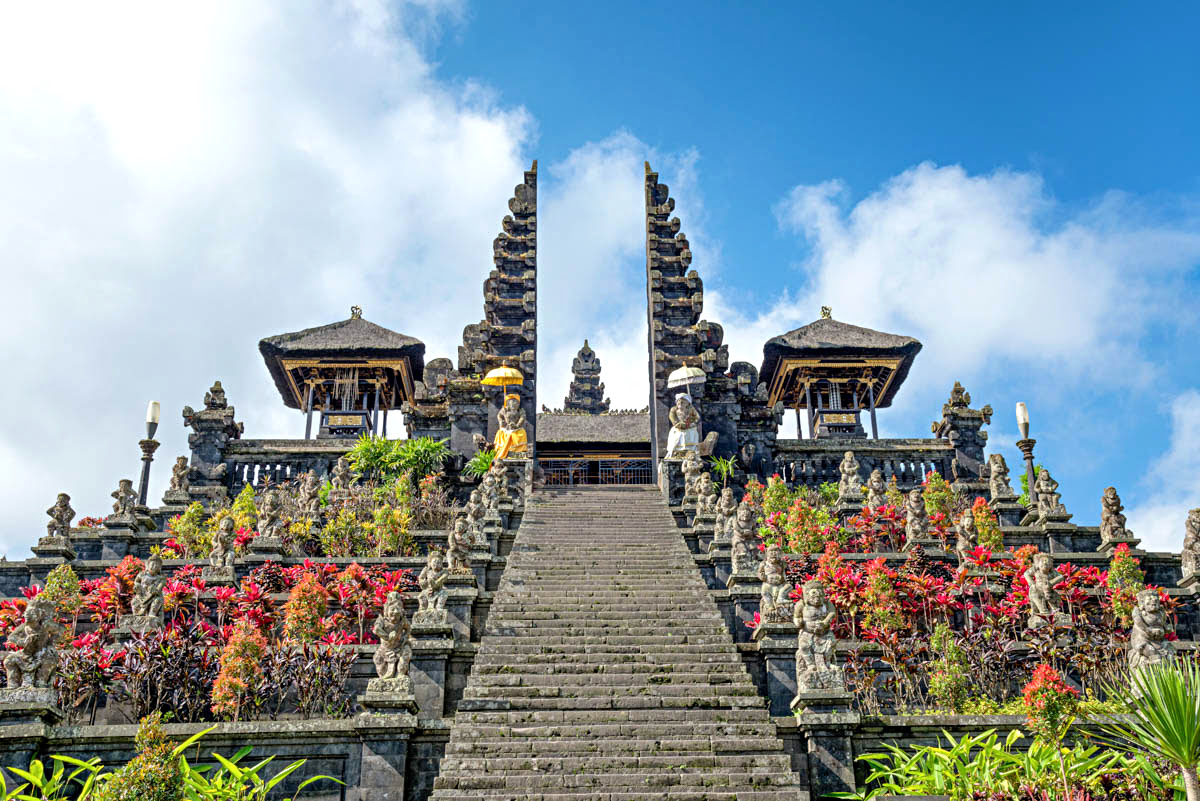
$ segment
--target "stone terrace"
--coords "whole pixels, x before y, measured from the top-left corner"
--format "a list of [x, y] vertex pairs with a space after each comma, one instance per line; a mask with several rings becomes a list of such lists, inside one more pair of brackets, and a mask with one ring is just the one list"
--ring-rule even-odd
[[435, 785], [434, 800], [447, 801], [471, 798], [574, 799], [808, 799], [749, 675], [657, 488], [595, 488], [537, 492], [530, 500], [495, 601]]

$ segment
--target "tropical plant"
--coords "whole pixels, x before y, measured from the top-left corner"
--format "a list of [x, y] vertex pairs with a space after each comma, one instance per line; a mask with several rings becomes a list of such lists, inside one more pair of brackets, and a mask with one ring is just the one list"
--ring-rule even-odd
[[257, 526], [257, 511], [254, 487], [248, 482], [235, 498], [231, 508], [231, 512], [237, 528], [252, 532]]
[[736, 467], [736, 462], [734, 457], [723, 458], [715, 456], [710, 456], [710, 463], [713, 470], [721, 480], [722, 489], [727, 486], [729, 478], [731, 477]]
[[193, 556], [205, 554], [212, 542], [212, 531], [204, 525], [205, 510], [200, 502], [194, 502], [187, 507], [182, 515], [177, 515], [168, 520], [167, 531], [170, 536], [181, 549], [184, 556]]
[[1075, 719], [1079, 693], [1067, 684], [1052, 666], [1042, 663], [1035, 668], [1030, 682], [1023, 689], [1023, 700], [1029, 728], [1039, 740], [1051, 746], [1058, 757], [1064, 795], [1063, 799], [1070, 799], [1071, 787], [1062, 750], [1060, 744], [1068, 729]]
[[1133, 672], [1127, 684], [1110, 683], [1107, 688], [1110, 694], [1123, 700], [1128, 708], [1129, 716], [1123, 719], [1108, 715], [1100, 720], [1104, 741], [1117, 748], [1179, 765], [1188, 801], [1200, 801], [1200, 779], [1197, 774], [1200, 763], [1200, 664], [1193, 660], [1176, 662], [1146, 666]]
[[[1021, 492], [1017, 500], [1024, 507], [1029, 508], [1031, 501], [1029, 484], [1029, 480], [1027, 472], [1021, 472], [1019, 477], [1021, 489]], [[1033, 467], [1033, 473], [1035, 481], [1037, 476], [1043, 468], [1043, 465], [1038, 464]]]
[[439, 471], [451, 453], [446, 440], [437, 440], [431, 437], [397, 440], [390, 440], [363, 434], [347, 454], [353, 469], [363, 480], [373, 480], [383, 484], [393, 483], [402, 473], [409, 472], [414, 486], [426, 477]]
[[135, 740], [138, 754], [127, 764], [113, 772], [100, 776], [98, 786], [92, 798], [97, 801], [180, 801], [183, 797], [184, 781], [182, 767], [163, 731], [161, 715], [157, 712], [142, 719]]
[[212, 701], [212, 710], [214, 714], [238, 721], [242, 714], [244, 705], [261, 702], [258, 691], [264, 677], [262, 662], [268, 648], [267, 640], [249, 618], [242, 618], [236, 624], [221, 654], [220, 662], [221, 667], [213, 686]]
[[463, 469], [463, 474], [470, 477], [482, 477], [490, 469], [495, 457], [495, 451], [489, 448], [485, 448], [477, 452], [466, 464]]

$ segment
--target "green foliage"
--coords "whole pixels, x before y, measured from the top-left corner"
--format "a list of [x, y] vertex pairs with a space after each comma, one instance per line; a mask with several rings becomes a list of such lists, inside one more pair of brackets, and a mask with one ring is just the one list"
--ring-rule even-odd
[[896, 475], [893, 474], [888, 482], [885, 494], [887, 505], [897, 509], [904, 509], [905, 494], [899, 489]]
[[[26, 768], [6, 767], [0, 771], [0, 798], [4, 801], [69, 801], [74, 798], [80, 801], [90, 798], [96, 783], [98, 771], [102, 769], [98, 758], [83, 762], [74, 758], [56, 755], [50, 758], [51, 768], [40, 760], [33, 760]], [[22, 782], [10, 791], [5, 776], [5, 770]]]
[[[1030, 492], [1028, 475], [1026, 472], [1022, 472], [1019, 477], [1021, 489], [1021, 492], [1018, 498], [1018, 502], [1026, 508], [1030, 508]], [[1041, 471], [1044, 465], [1038, 464], [1033, 467], [1034, 480]]]
[[246, 484], [239, 493], [233, 502], [231, 511], [237, 529], [243, 529], [247, 531], [255, 531], [257, 526], [257, 510], [255, 502], [255, 492], [253, 486]]
[[199, 502], [194, 502], [187, 507], [182, 515], [174, 516], [168, 523], [168, 534], [178, 542], [185, 550], [185, 556], [205, 555], [211, 547], [213, 529], [205, 525], [205, 511], [203, 505]]
[[710, 456], [710, 463], [713, 470], [721, 480], [722, 488], [726, 486], [736, 467], [735, 457], [723, 458], [715, 456]]
[[836, 504], [839, 494], [839, 490], [837, 482], [826, 482], [819, 485], [817, 489], [821, 505], [830, 507]]
[[968, 696], [970, 684], [970, 672], [965, 653], [954, 631], [945, 623], [938, 623], [931, 638], [931, 649], [937, 656], [930, 666], [929, 685], [929, 695], [939, 708], [958, 713], [963, 712]]
[[1200, 765], [1200, 664], [1193, 660], [1177, 661], [1144, 667], [1134, 672], [1127, 685], [1111, 685], [1106, 688], [1111, 695], [1120, 699], [1126, 704], [1129, 715], [1125, 720], [1110, 716], [1100, 721], [1106, 743], [1116, 748], [1136, 753], [1141, 752], [1153, 758], [1172, 762], [1181, 768], [1188, 801], [1199, 801], [1200, 791], [1197, 770]]
[[1145, 588], [1145, 576], [1139, 565], [1139, 560], [1131, 555], [1128, 545], [1122, 543], [1115, 548], [1109, 564], [1107, 585], [1113, 612], [1121, 626], [1130, 626], [1138, 592]]
[[392, 483], [401, 475], [408, 472], [414, 485], [426, 477], [439, 471], [451, 454], [446, 440], [436, 440], [431, 437], [421, 437], [413, 439], [390, 440], [363, 434], [347, 455], [354, 470], [364, 479], [386, 484]]
[[482, 477], [491, 467], [495, 457], [495, 450], [488, 448], [479, 451], [467, 462], [463, 470], [464, 475], [471, 477]]
[[115, 771], [101, 776], [96, 791], [93, 796], [94, 801], [182, 801], [184, 785], [183, 772], [179, 759], [173, 753], [173, 748], [163, 732], [161, 717], [157, 712], [141, 720], [136, 738], [136, 744], [139, 753], [129, 763]]
[[221, 653], [220, 671], [213, 685], [212, 698], [212, 710], [215, 715], [239, 720], [243, 704], [253, 703], [264, 680], [263, 662], [268, 650], [267, 640], [248, 618], [240, 618]]
[[351, 509], [341, 508], [335, 517], [326, 524], [317, 536], [324, 555], [336, 557], [346, 557], [366, 554], [371, 545], [363, 525], [359, 521], [355, 513]]
[[926, 477], [924, 484], [924, 498], [927, 514], [932, 515], [940, 513], [950, 520], [954, 519], [955, 501], [954, 492], [944, 478], [937, 471], [931, 471]]
[[979, 545], [993, 552], [998, 552], [1004, 549], [1003, 533], [1000, 528], [998, 517], [988, 504], [986, 500], [981, 497], [977, 497], [972, 507], [972, 511], [975, 521]]
[[80, 588], [80, 581], [70, 564], [64, 563], [53, 569], [47, 576], [45, 588], [42, 593], [47, 599], [54, 601], [56, 609], [59, 614], [74, 616], [82, 606], [83, 600]]
[[768, 479], [767, 486], [763, 494], [763, 503], [761, 512], [764, 517], [774, 513], [786, 511], [791, 504], [792, 496], [783, 480], [777, 476], [773, 476]]

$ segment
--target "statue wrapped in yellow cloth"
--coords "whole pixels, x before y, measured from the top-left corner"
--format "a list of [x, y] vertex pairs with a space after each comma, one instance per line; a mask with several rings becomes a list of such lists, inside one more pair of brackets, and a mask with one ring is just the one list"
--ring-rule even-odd
[[494, 442], [495, 459], [503, 459], [513, 455], [524, 455], [528, 447], [527, 433], [525, 429], [526, 415], [520, 404], [520, 397], [516, 394], [506, 394], [503, 408], [498, 413], [499, 429], [496, 434]]

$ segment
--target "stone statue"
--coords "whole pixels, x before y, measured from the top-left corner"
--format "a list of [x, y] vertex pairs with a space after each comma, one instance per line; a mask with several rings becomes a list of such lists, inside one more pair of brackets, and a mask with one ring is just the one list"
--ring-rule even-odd
[[991, 500], [995, 501], [1011, 499], [1016, 497], [1010, 485], [1009, 470], [1003, 456], [997, 452], [988, 456], [989, 476], [989, 489]]
[[747, 573], [754, 574], [756, 565], [759, 561], [759, 544], [758, 527], [756, 521], [756, 512], [746, 498], [737, 507], [736, 514], [732, 522], [732, 569], [734, 573]]
[[873, 509], [886, 505], [887, 501], [886, 496], [887, 487], [880, 469], [876, 468], [871, 473], [868, 479], [867, 486], [867, 505]]
[[789, 598], [791, 587], [786, 577], [786, 565], [780, 545], [767, 546], [765, 559], [759, 567], [757, 576], [762, 583], [760, 603], [761, 621], [769, 623], [786, 623], [789, 618], [790, 607]]
[[138, 494], [132, 488], [132, 479], [119, 479], [118, 488], [110, 494], [114, 498], [113, 509], [113, 516], [133, 518]]
[[169, 491], [186, 493], [189, 488], [188, 474], [189, 469], [187, 456], [178, 456], [172, 468], [172, 472], [169, 487]]
[[450, 571], [454, 573], [465, 574], [473, 573], [470, 566], [470, 553], [472, 541], [465, 518], [459, 517], [454, 522], [448, 537], [448, 550]]
[[69, 537], [71, 524], [76, 513], [70, 505], [70, 496], [66, 493], [58, 493], [55, 504], [46, 511], [51, 519], [47, 524], [47, 537]]
[[355, 478], [353, 470], [351, 468], [349, 460], [346, 456], [338, 457], [338, 459], [332, 472], [331, 480], [332, 490], [337, 492], [341, 495], [345, 495]]
[[854, 455], [853, 451], [846, 451], [839, 467], [840, 477], [838, 487], [838, 504], [851, 503], [862, 499], [861, 487], [859, 477], [859, 464]]
[[1127, 661], [1130, 671], [1175, 659], [1176, 650], [1174, 644], [1166, 638], [1168, 631], [1167, 613], [1162, 609], [1161, 600], [1156, 589], [1144, 589], [1138, 593], [1135, 606], [1132, 612], [1133, 625], [1127, 653]]
[[715, 486], [711, 480], [705, 482], [704, 492], [700, 496], [698, 503], [698, 513], [708, 515], [715, 515], [717, 510], [718, 496]]
[[1050, 624], [1061, 627], [1070, 625], [1070, 617], [1060, 610], [1060, 599], [1055, 587], [1060, 577], [1054, 568], [1051, 554], [1038, 553], [1033, 556], [1031, 565], [1025, 572], [1024, 577], [1028, 587], [1030, 610], [1027, 620], [1027, 629], [1036, 630]]
[[310, 520], [316, 521], [320, 513], [320, 483], [314, 470], [310, 469], [303, 477], [299, 491], [299, 505], [305, 517]]
[[505, 394], [504, 404], [497, 417], [499, 426], [494, 442], [495, 459], [501, 460], [511, 455], [525, 455], [528, 448], [527, 433], [525, 429], [527, 415], [521, 405], [519, 394]]
[[1182, 578], [1200, 576], [1200, 507], [1189, 511], [1185, 524], [1185, 536], [1181, 552]]
[[684, 497], [697, 498], [702, 494], [702, 483], [706, 477], [704, 467], [697, 451], [688, 451], [684, 458], [681, 469], [684, 479]]
[[475, 545], [485, 549], [489, 546], [486, 534], [483, 527], [483, 520], [486, 515], [487, 510], [484, 503], [482, 490], [476, 487], [470, 494], [466, 510], [466, 514]]
[[689, 452], [699, 452], [699, 430], [700, 416], [694, 406], [690, 397], [684, 392], [676, 396], [675, 403], [669, 412], [669, 420], [672, 425], [668, 438], [666, 454], [667, 458], [680, 458]]
[[228, 570], [233, 570], [235, 559], [235, 522], [232, 516], [226, 516], [220, 520], [209, 557], [209, 561], [212, 568]]
[[225, 392], [220, 381], [216, 380], [210, 389], [205, 395], [204, 402], [206, 409], [224, 409], [228, 406]]
[[731, 541], [738, 504], [735, 499], [733, 489], [726, 486], [722, 491], [715, 510], [716, 516], [714, 527], [714, 542], [726, 543]]
[[265, 537], [279, 537], [279, 531], [282, 527], [282, 505], [278, 493], [275, 489], [269, 489], [265, 494], [261, 505], [258, 510], [258, 518], [257, 527], [259, 535]]
[[910, 544], [916, 544], [930, 540], [929, 528], [930, 524], [921, 488], [914, 488], [907, 494], [905, 503], [906, 517], [906, 542]]
[[480, 490], [485, 512], [498, 512], [499, 502], [499, 489], [495, 475], [489, 470], [484, 476], [481, 482]]
[[410, 638], [411, 627], [404, 611], [401, 594], [395, 591], [388, 593], [382, 610], [371, 630], [380, 639], [373, 660], [377, 676], [368, 683], [367, 691], [400, 694], [412, 694], [411, 680], [408, 675], [412, 654]]
[[431, 549], [428, 554], [426, 564], [418, 576], [420, 591], [418, 597], [419, 608], [413, 623], [439, 625], [446, 623], [446, 610], [447, 592], [444, 586], [448, 575], [441, 550]]
[[804, 584], [802, 598], [794, 604], [793, 619], [798, 628], [798, 636], [796, 658], [796, 677], [798, 691], [829, 690], [845, 690], [843, 671], [836, 664], [835, 650], [836, 639], [831, 628], [837, 613], [833, 604], [828, 600], [823, 583], [814, 578]]
[[21, 688], [49, 688], [52, 675], [58, 663], [58, 654], [55, 644], [60, 630], [55, 618], [55, 604], [45, 595], [38, 595], [27, 602], [24, 622], [8, 633], [7, 644], [17, 649], [8, 651], [4, 657], [3, 664], [7, 673], [7, 688], [11, 690]]
[[956, 536], [955, 549], [960, 568], [967, 564], [971, 553], [978, 547], [978, 533], [975, 523], [973, 511], [969, 508], [964, 511], [954, 527]]
[[1066, 515], [1066, 509], [1060, 500], [1061, 496], [1057, 491], [1059, 484], [1051, 476], [1047, 469], [1041, 468], [1035, 480], [1035, 486], [1037, 497], [1038, 523], [1054, 518]]
[[158, 623], [162, 623], [164, 602], [163, 593], [169, 579], [163, 574], [163, 565], [161, 556], [153, 552], [146, 561], [144, 569], [139, 573], [134, 582], [131, 603], [131, 613], [135, 616], [156, 618]]
[[1127, 539], [1126, 522], [1126, 517], [1123, 513], [1123, 505], [1115, 487], [1110, 486], [1104, 490], [1101, 501], [1102, 507], [1101, 511], [1100, 534], [1102, 543], [1106, 543], [1116, 539]]

